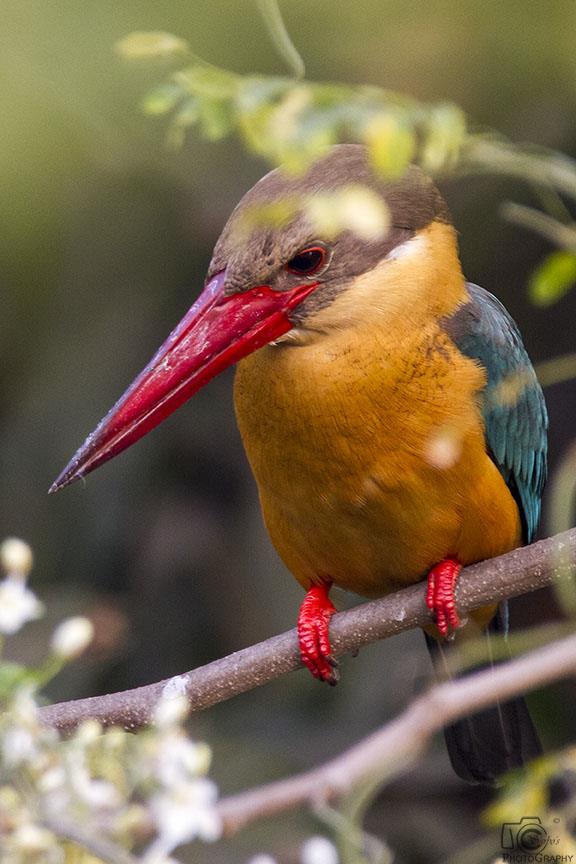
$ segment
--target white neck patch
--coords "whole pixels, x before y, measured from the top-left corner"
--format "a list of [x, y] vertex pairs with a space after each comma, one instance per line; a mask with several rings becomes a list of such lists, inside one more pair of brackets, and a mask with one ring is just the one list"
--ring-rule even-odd
[[420, 254], [423, 252], [427, 244], [427, 238], [422, 234], [416, 234], [416, 235], [400, 244], [391, 250], [386, 257], [385, 260], [393, 260], [405, 258]]

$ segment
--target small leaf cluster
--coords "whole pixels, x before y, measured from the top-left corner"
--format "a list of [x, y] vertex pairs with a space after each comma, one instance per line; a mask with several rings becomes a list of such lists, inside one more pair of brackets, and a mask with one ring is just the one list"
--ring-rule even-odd
[[544, 307], [561, 299], [576, 283], [576, 224], [560, 199], [561, 194], [576, 199], [576, 164], [563, 155], [540, 148], [515, 145], [493, 132], [470, 130], [464, 112], [451, 102], [425, 104], [396, 92], [377, 87], [306, 81], [299, 77], [240, 75], [210, 64], [193, 55], [186, 40], [166, 32], [132, 32], [117, 43], [116, 50], [125, 60], [186, 64], [169, 72], [142, 100], [144, 113], [168, 119], [166, 141], [173, 149], [182, 147], [188, 131], [194, 126], [205, 139], [216, 141], [236, 133], [248, 151], [274, 165], [295, 173], [304, 171], [329, 146], [343, 142], [361, 142], [367, 146], [375, 171], [389, 179], [401, 177], [410, 163], [418, 163], [430, 174], [496, 173], [515, 177], [543, 191], [543, 211], [508, 204], [504, 215], [543, 235], [561, 248], [547, 256], [529, 280], [529, 294], [533, 303]]
[[[180, 147], [190, 126], [198, 126], [203, 137], [215, 141], [237, 132], [249, 150], [273, 165], [282, 164], [295, 172], [303, 170], [329, 146], [344, 141], [359, 141], [367, 144], [375, 170], [391, 178], [401, 176], [410, 162], [417, 161], [432, 174], [447, 170], [457, 162], [466, 134], [466, 123], [463, 111], [452, 103], [426, 105], [402, 95], [371, 86], [354, 87], [341, 84], [308, 82], [287, 77], [239, 75], [196, 59], [192, 63], [170, 73], [166, 79], [147, 94], [143, 101], [143, 109], [147, 114], [169, 116], [168, 139], [171, 146]], [[181, 58], [184, 44], [177, 36], [160, 33], [132, 33], [117, 43], [117, 50], [126, 59]]]
[[530, 295], [534, 303], [541, 306], [551, 305], [563, 298], [576, 283], [576, 252], [568, 249], [559, 249], [548, 254], [531, 275], [529, 286]]

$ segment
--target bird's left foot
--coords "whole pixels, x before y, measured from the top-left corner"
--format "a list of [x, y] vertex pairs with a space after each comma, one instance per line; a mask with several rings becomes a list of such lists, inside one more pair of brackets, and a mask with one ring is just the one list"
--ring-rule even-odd
[[437, 628], [443, 637], [448, 637], [451, 631], [456, 630], [461, 624], [456, 610], [455, 599], [455, 588], [462, 565], [453, 557], [449, 557], [440, 562], [431, 569], [428, 575], [428, 588], [426, 598], [426, 604], [433, 614]]
[[301, 659], [313, 676], [332, 685], [336, 684], [339, 679], [338, 664], [332, 655], [329, 637], [329, 622], [336, 609], [329, 598], [330, 582], [319, 585], [314, 585], [308, 590], [305, 598], [300, 608], [297, 626]]

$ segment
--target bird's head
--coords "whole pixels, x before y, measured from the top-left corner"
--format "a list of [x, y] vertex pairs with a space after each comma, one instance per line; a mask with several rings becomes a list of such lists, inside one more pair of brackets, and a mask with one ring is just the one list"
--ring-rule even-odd
[[[144, 369], [71, 460], [49, 490], [54, 491], [82, 477], [132, 444], [161, 422], [218, 373], [259, 348], [307, 331], [317, 333], [330, 324], [330, 309], [339, 309], [343, 297], [348, 297], [347, 314], [354, 308], [357, 289], [377, 270], [399, 260], [426, 259], [429, 251], [417, 243], [432, 226], [441, 226], [440, 233], [449, 222], [446, 205], [432, 181], [414, 166], [399, 181], [384, 181], [373, 172], [366, 150], [361, 145], [340, 145], [332, 148], [303, 175], [293, 176], [278, 168], [262, 178], [243, 198], [233, 212], [216, 245], [203, 292]], [[381, 204], [378, 231], [365, 225], [357, 228], [358, 212], [349, 220], [346, 215], [346, 196], [351, 190], [368, 192], [367, 202]], [[386, 273], [379, 288], [381, 305], [398, 303], [398, 290], [386, 293]], [[406, 308], [412, 299], [402, 296], [400, 305]], [[406, 278], [400, 281], [400, 293], [405, 294]], [[362, 198], [356, 197], [354, 208], [362, 208]], [[457, 261], [452, 233], [448, 236]]]

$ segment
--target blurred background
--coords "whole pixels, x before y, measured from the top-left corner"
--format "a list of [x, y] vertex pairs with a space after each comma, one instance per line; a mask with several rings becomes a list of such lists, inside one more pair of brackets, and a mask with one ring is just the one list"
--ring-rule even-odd
[[[239, 72], [284, 73], [254, 3], [235, 0], [132, 0], [79, 3], [72, 0], [4, 0], [0, 14], [0, 419], [0, 537], [17, 534], [31, 543], [37, 556], [33, 585], [49, 606], [49, 620], [28, 626], [14, 649], [23, 660], [41, 657], [52, 622], [70, 612], [90, 614], [97, 627], [90, 655], [69, 668], [52, 684], [50, 697], [62, 699], [136, 686], [195, 667], [293, 626], [302, 594], [275, 555], [262, 526], [255, 490], [236, 429], [231, 400], [231, 373], [221, 377], [137, 446], [77, 485], [48, 498], [46, 490], [68, 459], [164, 339], [200, 290], [214, 243], [233, 205], [266, 169], [234, 140], [211, 144], [192, 133], [179, 153], [164, 147], [165, 121], [143, 117], [137, 107], [146, 91], [164, 75], [163, 67], [123, 63], [112, 50], [115, 42], [132, 30], [167, 30], [185, 38], [204, 59]], [[306, 61], [308, 78], [385, 86], [425, 100], [453, 99], [478, 125], [497, 128], [516, 141], [530, 141], [576, 155], [576, 9], [572, 0], [525, 1], [373, 0], [283, 0], [287, 28]], [[342, 685], [330, 690], [302, 671], [192, 718], [193, 735], [209, 740], [214, 750], [214, 776], [225, 793], [316, 765], [396, 714], [430, 678], [422, 634], [408, 633], [344, 659]], [[547, 309], [530, 305], [525, 287], [531, 271], [551, 247], [538, 237], [501, 220], [498, 209], [507, 199], [535, 205], [533, 190], [503, 177], [477, 177], [443, 184], [460, 236], [465, 274], [502, 298], [519, 324], [532, 359], [539, 361], [575, 350], [576, 292]], [[453, 777], [441, 741], [424, 762], [385, 791], [369, 814], [369, 829], [389, 842], [401, 863], [440, 860], [479, 837], [478, 808], [490, 798]], [[286, 863], [295, 860], [301, 839], [323, 826], [298, 814], [258, 827], [225, 845], [194, 849], [195, 862], [241, 862], [257, 851], [273, 852]], [[532, 705], [548, 747], [574, 738], [573, 687], [567, 684], [536, 695]], [[574, 436], [576, 382], [548, 388], [552, 472], [560, 464]], [[512, 619], [524, 626], [557, 616], [552, 596], [543, 591], [515, 603]], [[354, 600], [341, 594], [336, 601], [343, 607]]]

